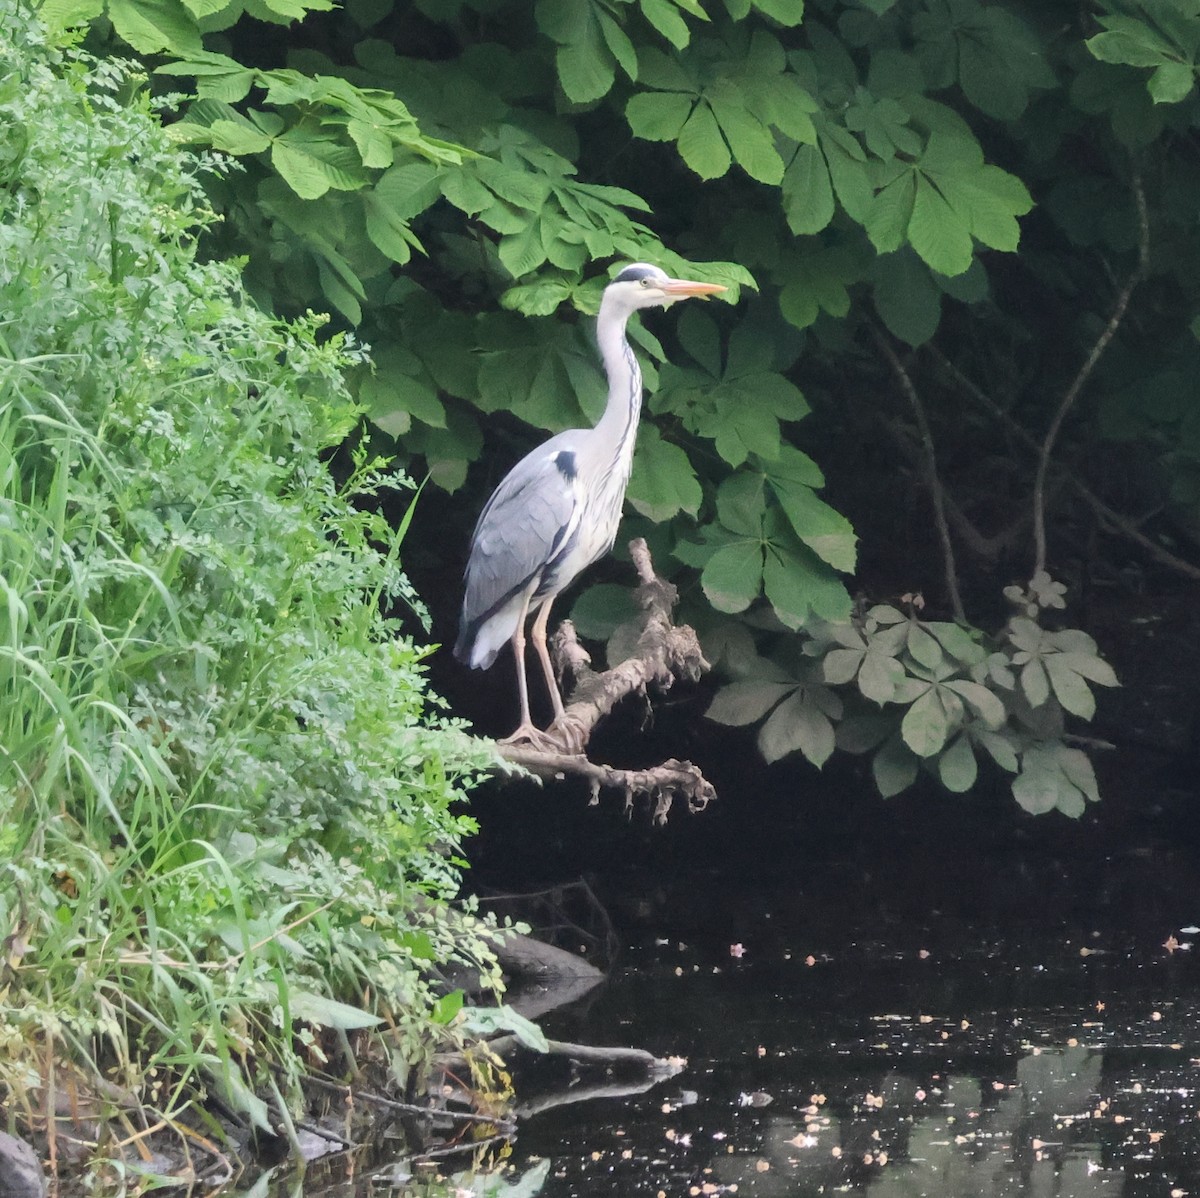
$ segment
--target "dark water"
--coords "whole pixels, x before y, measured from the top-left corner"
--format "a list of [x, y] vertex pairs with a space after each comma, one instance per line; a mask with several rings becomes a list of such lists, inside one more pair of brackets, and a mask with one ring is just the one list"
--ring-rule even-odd
[[639, 1045], [660, 1055], [688, 1058], [682, 1073], [639, 1094], [570, 1103], [524, 1119], [514, 1142], [454, 1152], [424, 1171], [410, 1161], [360, 1165], [354, 1180], [318, 1172], [303, 1191], [307, 1198], [428, 1195], [432, 1198], [607, 1198], [619, 1195], [897, 1195], [1175, 1196], [1200, 1194], [1200, 978], [1191, 932], [1170, 928], [1179, 947], [1135, 933], [1029, 936], [936, 949], [865, 938], [818, 950], [773, 931], [760, 945], [747, 940], [733, 957], [729, 945], [647, 942], [628, 951], [618, 976], [589, 1001], [548, 1021], [550, 1035], [598, 1044]]
[[[1103, 805], [1103, 822], [1029, 821], [997, 806], [828, 798], [818, 829], [762, 796], [661, 833], [535, 795], [524, 808], [507, 792], [478, 867], [509, 890], [587, 875], [615, 921], [624, 951], [610, 983], [542, 1022], [553, 1038], [590, 1044], [635, 1046], [688, 1062], [679, 1074], [639, 1093], [573, 1101], [522, 1119], [513, 1141], [471, 1147], [470, 1130], [430, 1167], [373, 1157], [321, 1166], [280, 1188], [292, 1198], [700, 1198], [793, 1198], [842, 1194], [888, 1198], [1031, 1195], [1037, 1198], [1200, 1198], [1200, 928], [1200, 853], [1186, 806], [1156, 810], [1132, 777], [1126, 805]], [[808, 792], [795, 809], [809, 812], [820, 798]], [[275, 1197], [277, 1182], [264, 1178], [259, 1193]]]

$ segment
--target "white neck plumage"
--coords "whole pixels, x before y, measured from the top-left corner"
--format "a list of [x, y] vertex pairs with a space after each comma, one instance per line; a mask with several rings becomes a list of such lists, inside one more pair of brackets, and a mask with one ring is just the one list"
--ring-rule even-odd
[[608, 396], [605, 409], [596, 426], [597, 442], [611, 449], [613, 462], [619, 475], [627, 479], [633, 452], [643, 393], [642, 374], [635, 355], [626, 337], [626, 327], [630, 313], [611, 304], [607, 295], [602, 303], [597, 323], [597, 341], [608, 383]]

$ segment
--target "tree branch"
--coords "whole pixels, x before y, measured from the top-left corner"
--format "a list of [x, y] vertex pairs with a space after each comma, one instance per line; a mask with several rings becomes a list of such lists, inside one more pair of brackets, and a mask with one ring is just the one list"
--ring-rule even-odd
[[560, 672], [570, 673], [576, 681], [562, 718], [549, 733], [562, 744], [562, 752], [523, 743], [499, 745], [501, 757], [545, 779], [558, 781], [571, 774], [589, 781], [593, 804], [604, 787], [624, 791], [627, 811], [640, 795], [650, 798], [654, 822], [664, 823], [676, 797], [685, 799], [689, 812], [702, 811], [717, 795], [696, 765], [675, 759], [644, 769], [622, 769], [590, 761], [585, 752], [595, 727], [621, 700], [632, 694], [644, 695], [651, 685], [666, 691], [678, 680], [695, 681], [709, 668], [692, 628], [673, 624], [672, 613], [678, 597], [675, 587], [656, 575], [646, 542], [638, 537], [628, 547], [640, 581], [634, 598], [642, 611], [634, 656], [599, 674], [590, 668], [590, 657], [578, 641], [571, 621], [563, 621], [550, 642]]
[[[1172, 553], [1140, 531], [1132, 520], [1113, 509], [1063, 464], [1056, 462], [1055, 466], [1062, 474], [1066, 483], [1099, 517], [1116, 531], [1136, 544], [1160, 564], [1185, 577], [1200, 581], [1200, 567]], [[966, 394], [993, 417], [1000, 422], [1020, 441], [1035, 453], [1040, 453], [1041, 444], [998, 403], [969, 378], [935, 346], [929, 345], [927, 350], [943, 368], [951, 374]]]
[[934, 513], [935, 524], [942, 550], [946, 587], [955, 620], [965, 624], [967, 620], [958, 586], [954, 549], [946, 516], [944, 491], [938, 474], [934, 441], [923, 405], [908, 373], [885, 336], [873, 324], [870, 329], [880, 351], [888, 363], [913, 411], [922, 442], [923, 454], [923, 470]]
[[1122, 322], [1131, 296], [1147, 269], [1149, 253], [1149, 232], [1147, 208], [1140, 177], [1135, 172], [1131, 182], [1139, 219], [1138, 261], [1122, 288], [1109, 321], [1095, 342], [1061, 401], [1041, 443], [1033, 493], [1033, 525], [1035, 548], [1034, 577], [1046, 571], [1047, 549], [1045, 522], [1046, 507], [1045, 490], [1053, 447], [1064, 420], [1075, 403], [1098, 361]]

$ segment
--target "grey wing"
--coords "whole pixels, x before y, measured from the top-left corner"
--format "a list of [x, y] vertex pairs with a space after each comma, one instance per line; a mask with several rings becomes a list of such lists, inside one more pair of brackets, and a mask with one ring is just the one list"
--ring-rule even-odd
[[537, 580], [570, 541], [578, 523], [580, 505], [575, 481], [574, 454], [563, 433], [523, 458], [501, 482], [481, 514], [474, 533], [466, 574], [462, 619], [456, 656], [467, 654], [480, 628]]

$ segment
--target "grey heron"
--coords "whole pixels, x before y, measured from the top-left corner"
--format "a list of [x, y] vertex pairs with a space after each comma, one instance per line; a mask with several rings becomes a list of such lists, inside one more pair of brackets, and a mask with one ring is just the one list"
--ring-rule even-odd
[[563, 719], [563, 704], [546, 645], [547, 622], [554, 599], [584, 569], [609, 551], [614, 543], [630, 473], [643, 395], [642, 374], [625, 332], [629, 317], [637, 310], [726, 291], [721, 285], [672, 278], [654, 265], [640, 263], [624, 267], [604, 290], [596, 325], [596, 337], [609, 388], [604, 411], [594, 428], [563, 430], [521, 459], [499, 484], [480, 515], [472, 539], [455, 658], [474, 668], [488, 668], [506, 643], [513, 645], [520, 705], [520, 724], [506, 742], [527, 741], [546, 746], [554, 739], [532, 723], [525, 666], [526, 620], [534, 616], [529, 632], [544, 675], [555, 714], [551, 729]]

